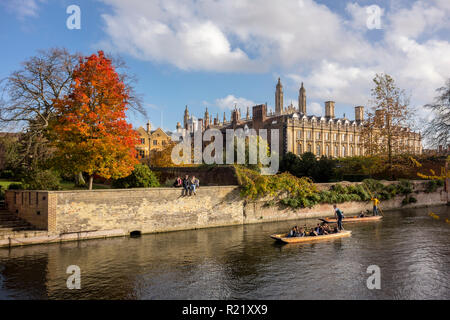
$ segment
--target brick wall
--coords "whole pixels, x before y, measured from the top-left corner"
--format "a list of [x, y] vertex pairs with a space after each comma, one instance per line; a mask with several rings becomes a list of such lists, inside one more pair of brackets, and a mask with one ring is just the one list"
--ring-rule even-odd
[[49, 198], [49, 191], [33, 191], [11, 190], [7, 190], [5, 194], [5, 198], [8, 211], [13, 213], [17, 213], [19, 217], [27, 221], [39, 229], [47, 230], [48, 226]]

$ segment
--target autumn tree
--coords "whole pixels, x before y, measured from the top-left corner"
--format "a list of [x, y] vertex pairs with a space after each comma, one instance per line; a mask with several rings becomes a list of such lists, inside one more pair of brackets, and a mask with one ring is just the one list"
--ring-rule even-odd
[[85, 58], [81, 58], [73, 73], [73, 81], [68, 94], [62, 99], [57, 100], [55, 104], [56, 118], [52, 126], [52, 133], [55, 145], [57, 149], [55, 159], [58, 166], [74, 173], [83, 171], [89, 175], [89, 187], [91, 191], [94, 175], [116, 179], [128, 176], [138, 162], [135, 149], [137, 142], [137, 134], [127, 122], [125, 113], [128, 108], [129, 91], [112, 64], [110, 59], [106, 58], [103, 51]]
[[372, 98], [370, 102], [371, 106], [367, 113], [365, 124], [361, 134], [367, 155], [381, 155], [387, 157], [388, 166], [391, 168], [393, 163], [393, 154], [408, 151], [403, 144], [404, 139], [408, 133], [407, 127], [410, 122], [411, 109], [409, 105], [409, 100], [404, 91], [398, 88], [393, 78], [386, 74], [377, 74], [373, 80], [375, 86], [371, 91]]
[[[49, 126], [56, 115], [55, 102], [67, 95], [73, 83], [73, 71], [79, 60], [80, 54], [72, 53], [63, 48], [51, 48], [44, 50], [40, 50], [37, 54], [22, 62], [21, 67], [14, 71], [5, 78], [0, 80], [0, 127], [4, 130], [20, 131], [18, 143], [18, 156], [15, 162], [15, 169], [26, 173], [32, 170], [40, 170], [40, 167], [45, 166], [52, 156], [53, 150], [48, 132]], [[140, 98], [133, 88], [136, 79], [129, 73], [126, 65], [120, 57], [114, 57], [114, 65], [118, 71], [120, 80], [124, 83], [129, 93], [128, 103], [130, 109], [146, 115]]]

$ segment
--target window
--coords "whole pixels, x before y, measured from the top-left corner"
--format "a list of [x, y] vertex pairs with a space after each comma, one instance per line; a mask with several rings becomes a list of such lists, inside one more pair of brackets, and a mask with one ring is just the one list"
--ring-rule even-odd
[[298, 144], [297, 149], [297, 154], [300, 155], [302, 154], [302, 144]]
[[346, 135], [344, 134], [342, 134], [342, 141], [345, 141], [346, 139]]
[[312, 147], [309, 143], [308, 148], [308, 152], [312, 152]]
[[350, 137], [350, 141], [353, 142], [353, 134], [351, 134]]
[[145, 138], [140, 138], [140, 142], [141, 144], [145, 144]]
[[329, 140], [329, 134], [327, 131], [325, 134], [325, 139], [328, 140]]
[[303, 131], [299, 130], [297, 132], [297, 139], [301, 139], [302, 137], [302, 132]]
[[350, 148], [350, 156], [353, 156], [353, 151], [354, 153], [353, 147], [352, 145]]
[[344, 145], [342, 148], [342, 156], [345, 157], [346, 155], [346, 148]]
[[316, 139], [321, 139], [321, 132], [317, 132], [316, 135]]
[[154, 146], [158, 145], [157, 141], [158, 142], [157, 140], [153, 140], [153, 144]]
[[334, 156], [337, 157], [339, 156], [339, 153], [338, 146], [335, 146], [335, 150], [334, 154], [335, 152]]
[[310, 139], [311, 139], [311, 131], [307, 131], [307, 138]]
[[317, 145], [316, 148], [316, 155], [319, 156], [320, 156], [320, 150], [321, 152], [320, 147], [320, 145]]
[[326, 149], [326, 156], [329, 156], [329, 147], [327, 144]]
[[166, 145], [166, 141], [164, 139], [162, 142], [162, 145], [166, 146], [164, 145]]
[[334, 136], [334, 140], [337, 141], [337, 133], [335, 133]]
[[138, 152], [139, 156], [139, 158], [144, 158], [145, 156], [145, 151], [143, 150], [139, 150], [139, 154]]

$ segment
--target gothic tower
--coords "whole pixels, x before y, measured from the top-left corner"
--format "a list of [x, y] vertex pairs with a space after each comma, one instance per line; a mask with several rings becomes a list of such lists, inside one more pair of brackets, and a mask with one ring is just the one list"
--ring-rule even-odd
[[187, 104], [184, 112], [184, 127], [187, 131], [188, 127], [188, 123], [189, 117], [188, 107]]
[[204, 119], [205, 123], [205, 129], [209, 126], [210, 122], [208, 109], [206, 108]]
[[299, 112], [305, 115], [306, 115], [306, 91], [303, 85], [303, 81], [301, 84], [301, 87], [299, 91], [298, 104], [299, 108]]
[[281, 83], [280, 78], [278, 78], [278, 82], [276, 87], [275, 100], [275, 113], [278, 114], [282, 114], [283, 112], [283, 87]]

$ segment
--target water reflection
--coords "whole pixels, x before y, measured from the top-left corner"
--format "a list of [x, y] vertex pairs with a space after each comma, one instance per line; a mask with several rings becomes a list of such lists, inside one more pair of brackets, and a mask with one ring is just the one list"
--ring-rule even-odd
[[[147, 235], [137, 238], [117, 238], [7, 249], [0, 249], [0, 299], [9, 299], [224, 299], [373, 299], [388, 298], [411, 299], [450, 299], [450, 247], [450, 225], [444, 222], [450, 215], [449, 207], [438, 207], [430, 209], [416, 209], [389, 213], [382, 222], [349, 224], [345, 227], [353, 231], [352, 237], [308, 244], [278, 245], [267, 234], [286, 231], [293, 224], [313, 226], [317, 220], [282, 222]], [[74, 264], [82, 268], [81, 290], [67, 290], [66, 285], [66, 267]], [[367, 290], [367, 267], [374, 264], [380, 266], [382, 275], [382, 290]], [[442, 217], [439, 221], [427, 215], [430, 210]]]

